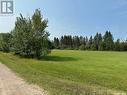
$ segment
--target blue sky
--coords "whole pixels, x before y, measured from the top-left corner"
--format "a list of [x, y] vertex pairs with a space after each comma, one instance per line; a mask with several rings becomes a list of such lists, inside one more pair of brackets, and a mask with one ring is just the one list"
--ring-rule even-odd
[[123, 39], [127, 38], [127, 0], [15, 0], [15, 12], [13, 16], [0, 16], [0, 32], [7, 32], [13, 29], [15, 20], [16, 17], [20, 15], [18, 14], [21, 13], [25, 16], [27, 17], [32, 15], [35, 9], [39, 8], [41, 9], [44, 16], [44, 18], [48, 18], [49, 22], [48, 26], [50, 26], [47, 29], [51, 35], [50, 38], [53, 38], [54, 36], [58, 37], [62, 35], [79, 35], [87, 36], [94, 35], [97, 33], [95, 32], [100, 32], [103, 34], [106, 30], [110, 30], [113, 34], [115, 39], [118, 38]]

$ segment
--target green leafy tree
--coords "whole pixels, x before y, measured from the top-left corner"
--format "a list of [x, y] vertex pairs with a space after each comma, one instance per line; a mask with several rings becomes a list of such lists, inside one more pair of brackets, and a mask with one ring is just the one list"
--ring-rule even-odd
[[11, 48], [11, 34], [9, 33], [1, 33], [0, 36], [0, 50], [6, 52], [10, 52]]
[[53, 44], [54, 42], [54, 47], [57, 49], [59, 49], [60, 43], [59, 39], [55, 37], [54, 40]]
[[47, 54], [49, 51], [48, 47], [49, 39], [48, 40], [49, 33], [45, 31], [45, 30], [47, 26], [48, 21], [42, 18], [41, 11], [38, 9], [37, 9], [32, 17], [32, 20], [31, 18], [27, 18], [23, 17], [20, 13], [20, 17], [17, 17], [17, 19], [15, 23], [15, 27], [13, 31], [12, 30], [13, 41], [13, 45], [15, 53], [18, 54], [22, 55], [35, 57], [39, 58]]
[[97, 33], [94, 38], [94, 44], [95, 50], [101, 50], [102, 37], [102, 35], [98, 33]]
[[120, 51], [121, 50], [120, 47], [121, 49], [120, 43], [120, 39], [116, 39], [118, 40], [114, 43], [114, 50], [116, 51]]
[[33, 50], [36, 56], [36, 57], [40, 58], [38, 57], [43, 56], [47, 54], [48, 52], [47, 46], [48, 48], [48, 42], [49, 38], [48, 40], [49, 33], [45, 31], [47, 30], [44, 30], [48, 27], [47, 24], [48, 24], [48, 20], [42, 18], [41, 11], [38, 9], [37, 8], [33, 16], [32, 17], [32, 24], [33, 36], [32, 34], [33, 38]]
[[89, 40], [89, 45], [91, 46], [93, 43], [93, 37], [91, 36]]
[[113, 36], [112, 35], [110, 31], [106, 31], [105, 35], [103, 37], [103, 49], [106, 50], [113, 50], [114, 46]]

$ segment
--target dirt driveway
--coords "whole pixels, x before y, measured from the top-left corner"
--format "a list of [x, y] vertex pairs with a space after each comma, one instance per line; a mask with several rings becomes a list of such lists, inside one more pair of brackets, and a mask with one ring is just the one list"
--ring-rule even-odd
[[41, 89], [37, 86], [33, 85], [31, 85], [27, 83], [22, 79], [15, 74], [9, 69], [4, 65], [0, 63], [0, 95], [46, 95], [46, 92]]

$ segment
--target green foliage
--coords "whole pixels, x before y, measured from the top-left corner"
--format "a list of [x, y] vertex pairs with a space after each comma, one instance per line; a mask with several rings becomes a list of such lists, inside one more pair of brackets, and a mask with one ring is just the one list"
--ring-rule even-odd
[[9, 33], [1, 33], [0, 36], [0, 50], [5, 52], [9, 52], [11, 49], [11, 34]]
[[53, 42], [55, 50], [56, 49], [70, 49], [75, 50], [73, 49], [78, 50], [86, 50], [101, 51], [127, 51], [127, 41], [120, 41], [119, 39], [116, 41], [114, 41], [113, 36], [110, 31], [106, 31], [104, 35], [103, 35], [100, 33], [96, 33], [96, 35], [94, 37], [90, 36], [90, 38], [81, 36], [80, 37], [78, 36], [73, 36], [69, 35], [68, 37], [67, 35], [60, 37], [62, 38], [57, 38], [55, 37]]
[[17, 17], [14, 29], [10, 32], [12, 33], [1, 33], [0, 36], [0, 50], [6, 52], [12, 51], [19, 55], [27, 57], [32, 57], [41, 58], [43, 56], [47, 55], [52, 47], [52, 43], [50, 42], [48, 38], [49, 34], [46, 30], [48, 22], [48, 20], [44, 19], [43, 18], [39, 9], [36, 9], [35, 12], [31, 18], [30, 17], [26, 18], [21, 15], [23, 14], [20, 14], [20, 17]]
[[96, 51], [97, 49], [95, 45], [96, 44], [92, 44], [90, 48], [90, 50]]
[[85, 45], [85, 50], [90, 50], [91, 48], [92, 47], [88, 44]]
[[116, 51], [120, 51], [121, 49], [120, 50], [121, 46], [120, 43], [120, 39], [118, 39], [114, 44], [114, 50]]
[[86, 50], [85, 45], [82, 44], [79, 48], [81, 50], [85, 50], [85, 48]]
[[95, 50], [101, 50], [102, 46], [101, 47], [102, 39], [103, 39], [101, 34], [97, 33], [94, 38], [94, 44]]
[[22, 16], [22, 15], [21, 13], [19, 18], [18, 16], [17, 19], [15, 23], [15, 27], [13, 31], [11, 33], [13, 37], [13, 51], [15, 51], [15, 53], [23, 56], [30, 56], [39, 58], [43, 56], [47, 55], [47, 54], [49, 51], [48, 45], [49, 41], [48, 37], [49, 35], [45, 30], [47, 26], [48, 21], [44, 19], [44, 21], [41, 15], [41, 11], [37, 9], [32, 17], [32, 19], [30, 18], [26, 18]]
[[55, 37], [54, 40], [54, 48], [59, 49], [60, 45], [59, 39]]
[[114, 46], [113, 37], [110, 31], [108, 32], [107, 30], [103, 38], [103, 47], [104, 45], [103, 49], [106, 50], [113, 50]]

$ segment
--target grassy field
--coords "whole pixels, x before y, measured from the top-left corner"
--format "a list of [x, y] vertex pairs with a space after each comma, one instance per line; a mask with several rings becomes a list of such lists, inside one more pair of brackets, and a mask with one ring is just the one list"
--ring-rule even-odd
[[127, 52], [104, 52], [82, 51], [62, 50], [53, 50], [51, 54], [41, 60], [21, 58], [13, 55], [14, 54], [8, 54], [0, 52], [0, 61], [5, 64], [14, 71], [16, 72], [30, 83], [34, 83], [38, 85], [44, 89], [48, 91], [49, 95], [115, 95], [114, 93], [120, 92], [119, 93], [125, 92], [126, 94], [127, 90]]

